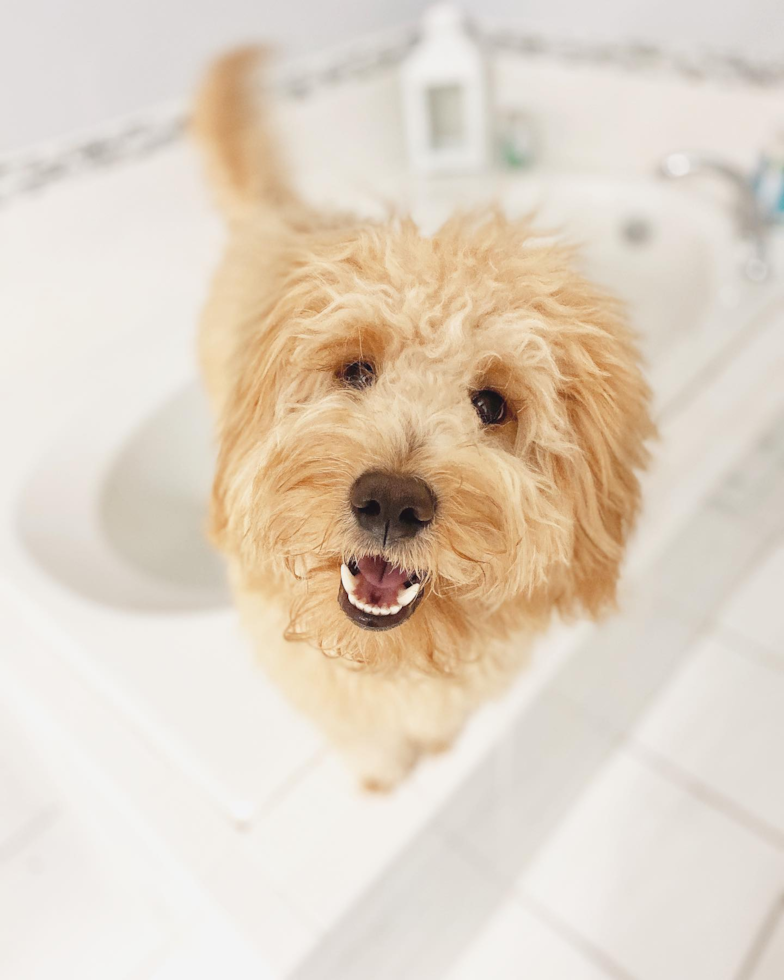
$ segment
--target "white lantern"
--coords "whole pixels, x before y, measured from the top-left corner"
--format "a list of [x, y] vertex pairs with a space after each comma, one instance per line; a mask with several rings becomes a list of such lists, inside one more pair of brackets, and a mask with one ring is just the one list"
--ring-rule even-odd
[[468, 34], [462, 14], [449, 4], [439, 4], [428, 11], [424, 19], [422, 40], [403, 65], [402, 76], [404, 119], [411, 167], [423, 173], [462, 173], [482, 170], [488, 163], [487, 86], [486, 64], [478, 45]]

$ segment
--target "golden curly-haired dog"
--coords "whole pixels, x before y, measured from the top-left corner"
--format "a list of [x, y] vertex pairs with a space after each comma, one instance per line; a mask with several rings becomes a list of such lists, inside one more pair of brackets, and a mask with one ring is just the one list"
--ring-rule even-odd
[[[368, 787], [391, 788], [423, 753], [448, 747], [474, 707], [503, 689], [524, 662], [531, 635], [545, 627], [553, 612], [597, 614], [613, 602], [625, 541], [639, 508], [638, 480], [652, 428], [637, 350], [618, 303], [571, 269], [569, 250], [536, 238], [527, 223], [508, 221], [498, 212], [453, 217], [430, 238], [405, 217], [380, 223], [316, 211], [301, 201], [283, 177], [257, 99], [258, 51], [247, 49], [223, 57], [207, 75], [193, 120], [227, 219], [230, 241], [206, 310], [201, 335], [202, 367], [218, 424], [219, 454], [211, 508], [211, 536], [228, 557], [237, 603], [269, 672], [294, 702], [318, 723]], [[283, 604], [289, 617], [288, 646], [268, 642], [269, 603]]]

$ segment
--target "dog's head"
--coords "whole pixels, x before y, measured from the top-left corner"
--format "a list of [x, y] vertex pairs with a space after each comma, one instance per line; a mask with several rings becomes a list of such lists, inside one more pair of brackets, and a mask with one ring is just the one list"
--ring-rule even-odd
[[[635, 472], [646, 460], [644, 441], [651, 434], [647, 389], [640, 375], [637, 353], [617, 303], [571, 270], [568, 251], [533, 239], [527, 227], [495, 217], [453, 219], [431, 238], [422, 237], [411, 222], [302, 234], [277, 244], [279, 265], [273, 300], [247, 285], [237, 315], [243, 319], [242, 342], [231, 368], [235, 381], [224, 408], [220, 455], [213, 497], [213, 534], [239, 559], [246, 580], [292, 574], [291, 634], [315, 641], [325, 652], [361, 662], [388, 663], [416, 657], [447, 670], [480, 632], [489, 637], [560, 610], [596, 613], [613, 600], [624, 541], [638, 509], [639, 489]], [[238, 283], [253, 276], [248, 259]]]

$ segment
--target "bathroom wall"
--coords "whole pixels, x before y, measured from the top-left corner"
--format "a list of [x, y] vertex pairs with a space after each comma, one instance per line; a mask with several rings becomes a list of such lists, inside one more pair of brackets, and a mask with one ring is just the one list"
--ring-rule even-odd
[[[250, 38], [269, 37], [287, 52], [303, 53], [416, 20], [427, 0], [220, 0], [13, 0], [4, 7], [3, 28], [0, 32], [0, 152], [90, 126], [98, 121], [188, 93], [207, 57], [223, 47]], [[687, 46], [697, 44], [736, 48], [755, 55], [784, 55], [784, 33], [781, 29], [780, 0], [725, 0], [718, 9], [710, 0], [610, 0], [589, 4], [575, 0], [464, 0], [463, 6], [483, 18], [558, 37], [601, 39], [641, 39]]]

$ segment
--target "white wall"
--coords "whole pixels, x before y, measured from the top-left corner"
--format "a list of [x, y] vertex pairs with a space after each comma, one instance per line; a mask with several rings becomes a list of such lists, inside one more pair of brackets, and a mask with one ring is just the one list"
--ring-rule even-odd
[[[426, 4], [424, 0], [9, 0], [4, 7], [0, 32], [0, 151], [89, 126], [101, 120], [189, 93], [206, 59], [226, 46], [253, 38], [272, 38], [286, 51], [300, 53], [337, 44], [414, 20]], [[508, 23], [556, 37], [654, 40], [671, 44], [692, 43], [738, 48], [750, 53], [784, 56], [784, 22], [780, 0], [591, 0], [466, 0], [462, 4], [478, 17]]]
[[209, 57], [231, 45], [257, 39], [273, 40], [285, 51], [299, 53], [341, 43], [352, 38], [416, 20], [423, 0], [11, 0], [2, 6], [0, 21], [0, 151], [73, 130], [190, 92]]

